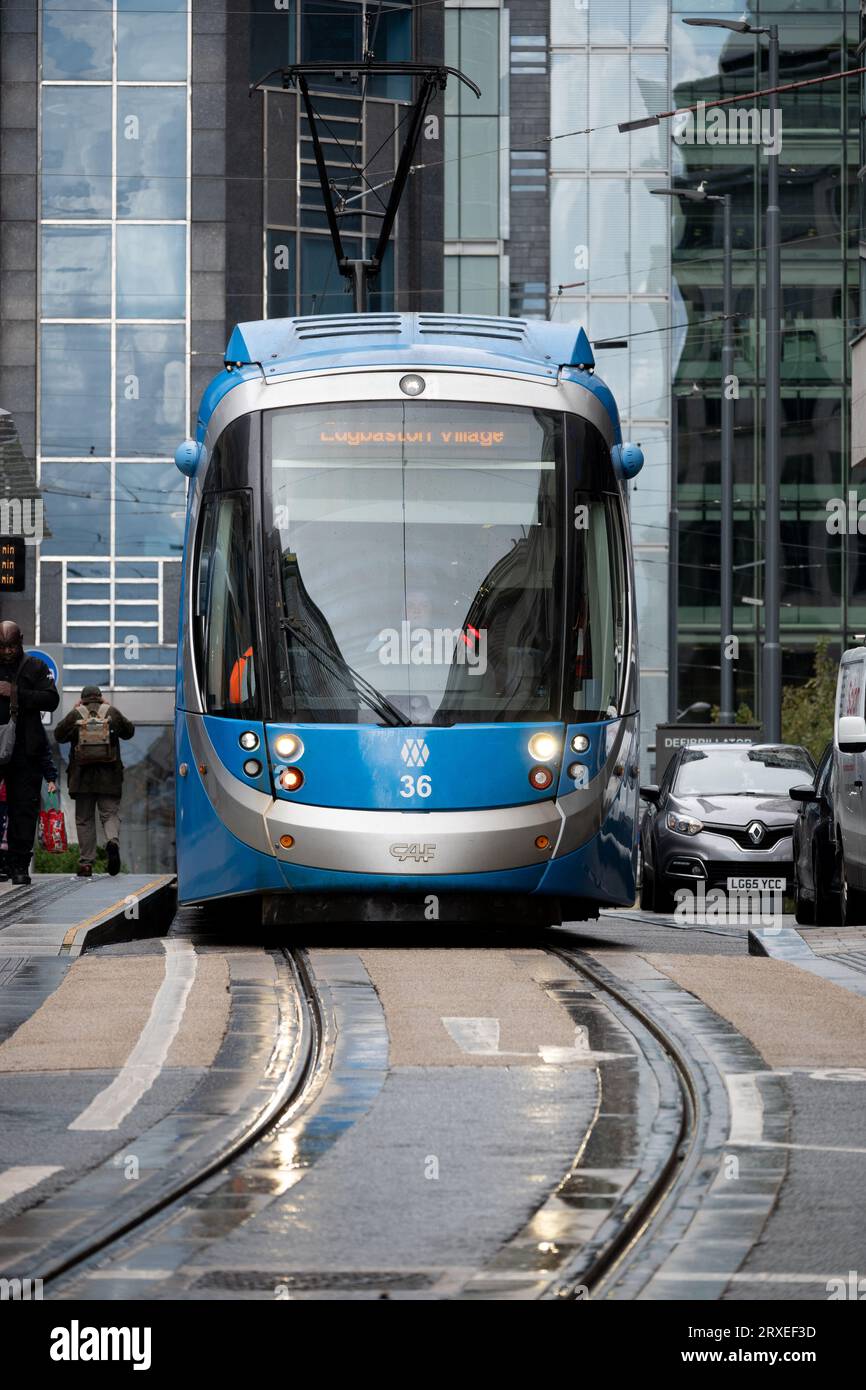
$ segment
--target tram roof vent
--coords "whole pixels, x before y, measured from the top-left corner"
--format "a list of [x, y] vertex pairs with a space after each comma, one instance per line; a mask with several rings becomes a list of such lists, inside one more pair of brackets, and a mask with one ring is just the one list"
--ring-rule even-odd
[[396, 315], [378, 315], [354, 314], [350, 315], [304, 317], [291, 320], [297, 339], [304, 341], [315, 339], [355, 336], [382, 335], [399, 336], [402, 328], [400, 316]]
[[494, 317], [438, 314], [420, 314], [418, 320], [419, 334], [453, 337], [483, 338], [504, 341], [522, 342], [525, 338], [527, 324], [524, 320]]

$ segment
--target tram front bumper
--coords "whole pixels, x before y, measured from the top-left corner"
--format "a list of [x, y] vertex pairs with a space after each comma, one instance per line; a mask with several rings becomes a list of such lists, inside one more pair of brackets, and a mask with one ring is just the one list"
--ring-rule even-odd
[[[275, 801], [263, 815], [274, 854], [284, 863], [325, 870], [389, 876], [436, 876], [498, 871], [546, 863], [552, 857], [562, 828], [562, 817], [554, 801], [487, 810], [420, 813], [353, 810]], [[289, 834], [295, 842], [287, 849], [280, 841]]]

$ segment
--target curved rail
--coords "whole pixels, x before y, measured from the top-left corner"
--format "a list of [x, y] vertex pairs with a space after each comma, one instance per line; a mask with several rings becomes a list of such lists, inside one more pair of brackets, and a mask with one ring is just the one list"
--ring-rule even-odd
[[687, 1181], [700, 1149], [700, 1138], [705, 1122], [701, 1099], [701, 1086], [691, 1066], [679, 1047], [651, 1015], [625, 993], [598, 974], [581, 954], [550, 946], [548, 950], [570, 968], [588, 980], [597, 991], [614, 999], [620, 1007], [633, 1016], [657, 1043], [673, 1074], [682, 1099], [680, 1122], [666, 1157], [650, 1180], [647, 1190], [635, 1205], [626, 1209], [616, 1232], [595, 1251], [578, 1256], [563, 1276], [557, 1291], [560, 1297], [576, 1297], [576, 1286], [584, 1287], [597, 1298], [624, 1260], [646, 1242], [671, 1208], [675, 1205], [680, 1187]]
[[268, 1102], [241, 1132], [197, 1167], [179, 1175], [174, 1183], [124, 1218], [108, 1224], [64, 1253], [44, 1269], [41, 1276], [44, 1286], [72, 1272], [166, 1210], [226, 1167], [264, 1136], [301, 1102], [318, 1072], [325, 1030], [322, 1006], [304, 951], [284, 948], [282, 953], [292, 974], [300, 1020], [299, 1038], [285, 1071]]

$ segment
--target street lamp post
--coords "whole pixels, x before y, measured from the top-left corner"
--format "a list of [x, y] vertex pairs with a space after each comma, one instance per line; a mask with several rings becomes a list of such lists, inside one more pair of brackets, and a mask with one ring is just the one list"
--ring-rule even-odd
[[[733, 523], [734, 501], [733, 440], [733, 412], [734, 398], [730, 388], [734, 362], [731, 196], [708, 194], [703, 183], [696, 189], [652, 189], [651, 194], [695, 202], [712, 202], [721, 204], [723, 209], [723, 314], [724, 318], [721, 393], [720, 551], [720, 724], [732, 723], [734, 718], [734, 695], [733, 662], [728, 650], [728, 638], [733, 632]], [[676, 662], [676, 650], [669, 652], [669, 662]]]
[[[781, 585], [781, 500], [780, 419], [781, 369], [781, 292], [780, 221], [778, 171], [778, 126], [779, 94], [771, 93], [771, 143], [768, 159], [768, 185], [766, 219], [766, 256], [767, 262], [766, 317], [765, 486], [765, 621], [763, 686], [764, 736], [768, 742], [781, 742], [781, 709], [782, 685], [780, 629]], [[778, 25], [768, 26], [769, 44], [769, 88], [779, 86], [779, 54]]]
[[763, 693], [762, 702], [764, 735], [768, 742], [779, 742], [781, 738], [781, 707], [782, 685], [780, 630], [781, 585], [780, 492], [781, 288], [780, 221], [778, 168], [778, 128], [779, 94], [774, 89], [779, 86], [779, 37], [777, 25], [755, 26], [746, 21], [686, 18], [683, 23], [696, 27], [713, 27], [756, 36], [767, 35], [769, 42], [768, 68], [771, 120], [771, 142], [768, 152], [767, 202], [765, 223], [766, 279], [765, 497], [764, 557], [765, 561], [764, 601]]
[[722, 358], [720, 503], [720, 620], [721, 634], [720, 657], [720, 724], [734, 723], [734, 677], [733, 652], [728, 650], [729, 639], [733, 636], [734, 618], [733, 572], [734, 554], [734, 464], [733, 460], [734, 422], [734, 395], [733, 391], [734, 359], [732, 260], [732, 212], [730, 194], [722, 197], [723, 209], [723, 335]]

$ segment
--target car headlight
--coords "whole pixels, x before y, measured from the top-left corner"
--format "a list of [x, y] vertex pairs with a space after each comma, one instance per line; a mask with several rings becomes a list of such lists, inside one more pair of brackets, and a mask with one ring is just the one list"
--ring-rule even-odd
[[704, 827], [701, 821], [688, 817], [679, 816], [672, 812], [669, 812], [666, 817], [666, 824], [667, 828], [678, 833], [689, 835], [696, 835], [702, 831]]

